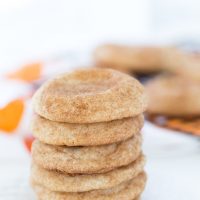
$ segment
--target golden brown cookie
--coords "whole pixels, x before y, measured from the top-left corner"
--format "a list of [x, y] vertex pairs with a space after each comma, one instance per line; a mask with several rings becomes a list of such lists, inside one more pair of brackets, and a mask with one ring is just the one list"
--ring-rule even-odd
[[200, 115], [200, 82], [196, 82], [176, 76], [160, 76], [155, 79], [148, 82], [146, 86], [146, 90], [149, 97], [149, 99], [148, 112], [152, 114], [160, 114], [168, 116], [179, 116], [183, 117], [188, 116], [196, 116]]
[[32, 156], [35, 163], [46, 169], [51, 169], [73, 174], [76, 173], [101, 173], [110, 171], [115, 168], [127, 165], [136, 160], [141, 152], [141, 142], [142, 144], [141, 133], [135, 135], [131, 138], [125, 141], [117, 143], [107, 145], [86, 147], [78, 147], [56, 146], [41, 143], [37, 140], [33, 143], [32, 150]]
[[180, 49], [174, 49], [174, 50], [165, 55], [165, 62], [164, 60], [165, 68], [166, 70], [171, 72], [177, 75], [194, 80], [200, 81], [200, 54], [188, 52], [186, 52]]
[[34, 182], [32, 184], [33, 188], [37, 195], [40, 200], [92, 200], [130, 200], [137, 199], [143, 191], [145, 187], [146, 181], [146, 176], [145, 172], [143, 172], [133, 179], [130, 180], [126, 182], [124, 182], [117, 186], [109, 189], [101, 190], [95, 190], [87, 192], [72, 193], [58, 192], [51, 191], [40, 185]]
[[65, 192], [81, 192], [94, 190], [99, 189], [106, 189], [114, 187], [125, 181], [132, 179], [142, 172], [144, 167], [145, 161], [144, 155], [140, 155], [135, 161], [128, 165], [123, 167], [118, 168], [106, 173], [100, 174], [90, 174], [92, 175], [85, 174], [79, 175], [73, 174], [75, 175], [69, 175], [69, 174], [51, 170], [44, 169], [33, 163], [32, 165], [31, 172], [31, 178], [33, 182], [36, 182], [42, 186], [43, 186], [52, 191]]
[[100, 67], [104, 67], [111, 68], [126, 72], [130, 72], [143, 73], [141, 74], [156, 72], [162, 70], [162, 65], [163, 57], [168, 49], [166, 46], [166, 48], [162, 47], [145, 46], [141, 47], [137, 46], [128, 46], [122, 45], [106, 44], [108, 45], [103, 45], [96, 48], [94, 52], [94, 60], [96, 65]]
[[146, 108], [147, 104], [143, 86], [135, 79], [128, 75], [109, 69], [82, 69], [71, 73], [67, 73], [60, 75], [53, 79], [46, 82], [34, 95], [33, 100], [34, 109], [36, 113], [50, 120], [55, 121], [73, 123], [86, 123], [103, 122], [135, 116], [143, 112]]
[[141, 129], [143, 125], [144, 121], [143, 115], [139, 115], [139, 116], [121, 119], [108, 122], [103, 122], [88, 124], [75, 124], [59, 122], [55, 122], [51, 121], [39, 116], [40, 115], [36, 115], [33, 119], [32, 126], [32, 131], [34, 136], [42, 142], [49, 144], [55, 145], [78, 146], [89, 146], [109, 144], [114, 143], [125, 140], [138, 133]]

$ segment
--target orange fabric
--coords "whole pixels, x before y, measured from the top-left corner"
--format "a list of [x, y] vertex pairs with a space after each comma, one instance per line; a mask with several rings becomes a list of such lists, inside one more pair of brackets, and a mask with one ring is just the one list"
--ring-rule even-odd
[[185, 132], [200, 136], [200, 119], [195, 119], [195, 118], [190, 120], [188, 119], [189, 120], [179, 119], [169, 119], [167, 123], [167, 125], [170, 129], [171, 128]]
[[16, 71], [8, 74], [7, 77], [11, 79], [14, 79], [21, 80], [29, 82], [37, 80], [41, 77], [42, 69], [43, 66], [42, 63], [38, 62], [36, 63], [34, 63], [23, 66], [23, 67]]
[[31, 150], [32, 144], [34, 140], [34, 137], [31, 135], [27, 136], [24, 138], [24, 143], [28, 151], [31, 152]]
[[24, 109], [24, 102], [21, 100], [15, 100], [11, 102], [8, 105], [1, 109], [0, 110], [0, 130], [4, 131], [8, 133], [10, 133], [16, 129], [19, 123], [23, 113]]
[[146, 114], [146, 118], [153, 123], [158, 126], [159, 126], [180, 131], [191, 134], [200, 136], [200, 118], [195, 118], [191, 117], [185, 118], [169, 118], [165, 116], [159, 115]]

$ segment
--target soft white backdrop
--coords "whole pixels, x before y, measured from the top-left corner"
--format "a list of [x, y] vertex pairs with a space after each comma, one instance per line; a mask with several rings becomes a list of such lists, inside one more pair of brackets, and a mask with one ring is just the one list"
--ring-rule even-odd
[[83, 0], [85, 1], [77, 0], [72, 1], [66, 0], [23, 0], [20, 6], [13, 8], [8, 12], [8, 8], [1, 12], [0, 17], [0, 47], [0, 53], [1, 57], [0, 62], [1, 65], [7, 64], [9, 65], [23, 60], [24, 59], [32, 59], [36, 57], [68, 49], [84, 49], [102, 40], [129, 38], [135, 39], [144, 37], [149, 29], [149, 13], [147, 0], [134, 1], [130, 0], [109, 0], [111, 1], [103, 0]]
[[81, 49], [85, 50], [101, 42], [108, 41], [125, 41], [130, 43], [159, 42], [172, 42], [179, 40], [195, 38], [199, 39], [200, 31], [199, 23], [200, 15], [200, 2], [197, 0], [108, 0], [50, 0], [0, 0], [0, 69], [7, 67], [14, 66], [18, 63], [44, 56], [54, 53], [69, 49]]

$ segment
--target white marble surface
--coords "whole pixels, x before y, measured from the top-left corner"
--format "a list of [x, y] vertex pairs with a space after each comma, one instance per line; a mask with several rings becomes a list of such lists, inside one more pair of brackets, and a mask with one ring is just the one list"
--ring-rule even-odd
[[133, 43], [143, 43], [148, 40], [167, 42], [174, 42], [174, 40], [191, 39], [194, 37], [199, 40], [200, 30], [199, 25], [199, 17], [200, 1], [196, 0], [116, 0], [83, 0], [85, 1], [77, 0], [72, 1], [70, 0], [0, 0], [0, 25], [1, 29], [0, 34], [0, 71], [2, 67], [12, 68], [18, 64], [31, 60], [39, 59], [50, 54], [71, 49], [84, 49], [88, 47], [92, 47], [99, 42], [122, 41], [127, 41]]
[[148, 180], [146, 189], [143, 195], [143, 200], [190, 200], [200, 200], [200, 142], [199, 138], [172, 131], [170, 131], [160, 128], [155, 127], [147, 122], [143, 130], [144, 134], [144, 150], [147, 157], [147, 163], [146, 168], [148, 175]]
[[[200, 200], [200, 143], [197, 138], [180, 133], [177, 133], [155, 127], [147, 122], [143, 130], [144, 142], [143, 148], [147, 158], [146, 170], [148, 174], [148, 180], [147, 185], [142, 197], [142, 200], [188, 200]], [[32, 200], [36, 199], [29, 186], [29, 178], [30, 156], [26, 151], [18, 137], [13, 137], [0, 135], [0, 199], [5, 200]]]

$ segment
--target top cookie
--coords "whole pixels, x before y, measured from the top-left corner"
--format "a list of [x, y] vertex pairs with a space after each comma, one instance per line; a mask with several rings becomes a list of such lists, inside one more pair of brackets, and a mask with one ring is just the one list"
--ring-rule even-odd
[[35, 112], [43, 117], [53, 121], [73, 123], [89, 123], [110, 121], [127, 117], [135, 116], [143, 112], [146, 108], [147, 104], [143, 86], [135, 79], [128, 75], [109, 69], [81, 69], [83, 70], [78, 70], [71, 73], [67, 73], [60, 75], [53, 79], [46, 82], [35, 94], [33, 98], [33, 104]]

